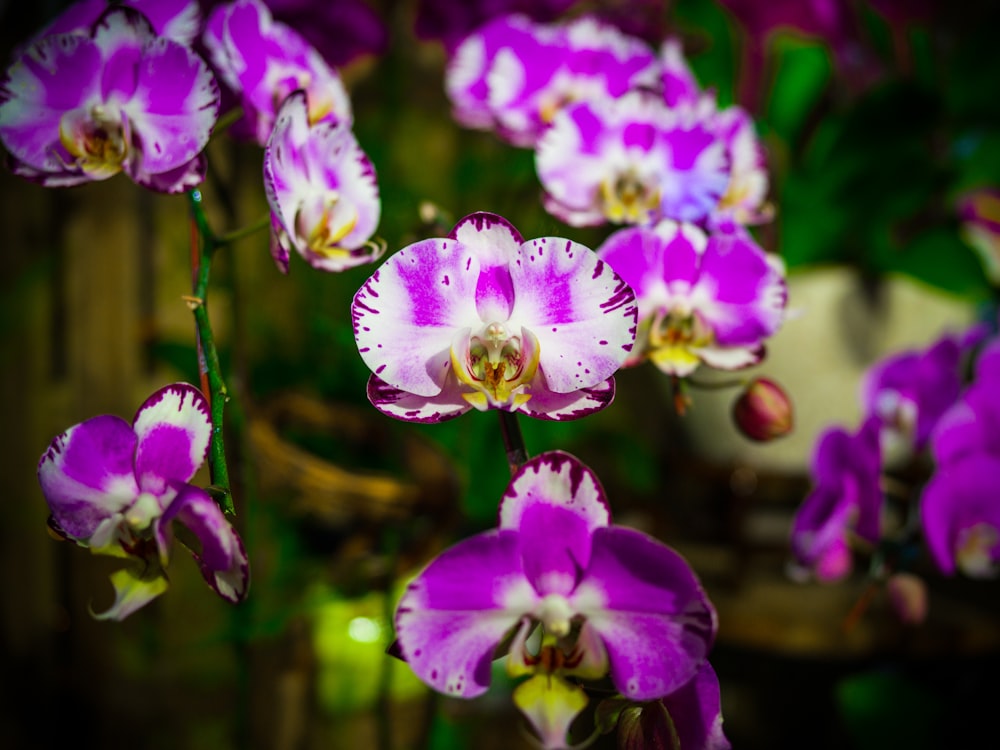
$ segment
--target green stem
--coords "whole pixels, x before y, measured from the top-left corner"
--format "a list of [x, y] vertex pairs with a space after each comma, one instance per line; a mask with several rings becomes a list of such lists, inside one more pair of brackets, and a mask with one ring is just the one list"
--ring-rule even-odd
[[212, 255], [220, 244], [209, 226], [204, 210], [200, 191], [194, 189], [188, 193], [192, 220], [198, 233], [192, 237], [192, 253], [193, 287], [191, 305], [195, 320], [204, 388], [207, 383], [207, 395], [211, 408], [212, 430], [208, 460], [212, 485], [216, 488], [215, 499], [226, 514], [235, 515], [235, 508], [232, 500], [224, 447], [223, 426], [224, 409], [228, 396], [208, 313], [207, 298]]
[[215, 249], [227, 246], [241, 239], [264, 229], [270, 227], [271, 215], [269, 211], [252, 223], [244, 227], [240, 228], [219, 236], [215, 240]]
[[505, 448], [507, 459], [512, 476], [522, 464], [526, 462], [529, 456], [517, 418], [516, 413], [503, 410], [498, 410], [501, 432]]

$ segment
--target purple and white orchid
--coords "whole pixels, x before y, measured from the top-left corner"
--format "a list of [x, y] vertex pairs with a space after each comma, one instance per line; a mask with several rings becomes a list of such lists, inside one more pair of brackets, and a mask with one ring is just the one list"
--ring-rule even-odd
[[456, 120], [469, 127], [495, 129], [502, 138], [517, 146], [533, 147], [563, 106], [580, 101], [603, 101], [620, 97], [632, 90], [655, 87], [658, 83], [659, 69], [655, 52], [642, 40], [627, 36], [614, 27], [587, 15], [562, 24], [536, 24], [523, 14], [496, 18], [468, 36], [450, 58], [446, 76], [446, 89], [452, 101]]
[[44, 36], [23, 50], [0, 82], [0, 139], [10, 153], [14, 173], [48, 186], [68, 186], [108, 178], [122, 171], [141, 185], [161, 192], [180, 193], [202, 182], [205, 166], [202, 154], [218, 115], [219, 91], [208, 65], [193, 51], [165, 37], [157, 36], [146, 17], [133, 9], [114, 6], [101, 15], [86, 34], [78, 31]]
[[274, 20], [263, 0], [234, 0], [211, 10], [202, 39], [220, 77], [237, 96], [244, 110], [243, 117], [232, 126], [235, 136], [254, 140], [263, 146], [268, 140], [279, 109], [287, 96], [299, 89], [306, 91], [310, 124], [327, 118], [350, 123], [352, 119], [351, 103], [338, 72], [329, 66], [321, 54], [291, 27]]
[[346, 122], [326, 120], [310, 125], [305, 91], [297, 91], [285, 99], [264, 152], [263, 165], [265, 191], [272, 214], [271, 252], [280, 270], [287, 274], [290, 252], [293, 247], [312, 267], [326, 271], [339, 271], [376, 260], [384, 248], [369, 240], [379, 225], [381, 205], [374, 169]]
[[389, 258], [358, 291], [352, 305], [355, 338], [363, 360], [374, 373], [367, 388], [370, 401], [383, 413], [408, 421], [437, 422], [460, 415], [474, 407], [480, 410], [495, 408], [550, 420], [576, 419], [604, 408], [614, 396], [613, 375], [634, 346], [636, 307], [632, 289], [587, 247], [563, 238], [547, 237], [526, 241], [506, 219], [491, 213], [475, 213], [460, 220], [447, 238], [428, 239], [410, 245]]
[[199, 540], [201, 550], [192, 552], [208, 585], [222, 598], [236, 604], [247, 594], [250, 567], [241, 540], [208, 492], [189, 483], [206, 458], [212, 427], [208, 404], [199, 390], [182, 382], [159, 389], [140, 406], [131, 424], [116, 416], [102, 415], [77, 424], [56, 437], [38, 462], [38, 478], [56, 530], [95, 553], [127, 558], [133, 564], [111, 575], [117, 597], [111, 607], [95, 617], [120, 621], [165, 591], [168, 585], [166, 570], [174, 537], [172, 523], [179, 522]]
[[[511, 648], [511, 659], [561, 665], [567, 668], [586, 662], [591, 675], [608, 673], [616, 689], [632, 700], [653, 700], [669, 694], [688, 683], [704, 665], [717, 629], [715, 611], [691, 568], [677, 552], [639, 531], [611, 525], [607, 500], [596, 476], [574, 456], [558, 451], [539, 455], [519, 467], [500, 503], [498, 528], [461, 541], [438, 556], [413, 580], [398, 604], [395, 633], [403, 656], [419, 678], [438, 691], [471, 699], [488, 688], [495, 648], [515, 629], [520, 632]], [[535, 655], [523, 653], [523, 633], [535, 622], [545, 635], [557, 639], [557, 654]]]
[[626, 228], [613, 233], [597, 251], [599, 257], [610, 265], [635, 291], [639, 308], [637, 344], [626, 364], [635, 365], [647, 358], [665, 373], [681, 377], [691, 374], [702, 362], [717, 369], [732, 370], [757, 364], [763, 357], [764, 341], [778, 330], [784, 320], [787, 297], [783, 265], [779, 258], [765, 252], [744, 230], [707, 235], [693, 224], [680, 224], [668, 220], [651, 227]]
[[536, 147], [536, 169], [545, 193], [545, 207], [551, 214], [573, 226], [599, 225], [605, 223], [650, 224], [662, 219], [706, 223], [727, 190], [730, 179], [730, 165], [724, 140], [717, 134], [714, 121], [699, 110], [669, 107], [657, 96], [637, 91], [613, 100], [583, 101], [560, 110]]

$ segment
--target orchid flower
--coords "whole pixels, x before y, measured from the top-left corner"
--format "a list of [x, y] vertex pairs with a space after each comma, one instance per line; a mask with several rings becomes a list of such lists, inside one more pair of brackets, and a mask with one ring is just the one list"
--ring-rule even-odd
[[287, 96], [299, 89], [306, 91], [310, 124], [329, 118], [350, 123], [352, 118], [350, 101], [338, 72], [329, 66], [319, 52], [291, 27], [274, 20], [263, 0], [234, 0], [214, 8], [209, 16], [203, 38], [212, 63], [221, 78], [238, 97], [244, 110], [242, 118], [233, 126], [234, 134], [264, 145], [269, 137], [278, 111]]
[[807, 570], [812, 570], [820, 580], [829, 581], [841, 578], [848, 574], [852, 566], [849, 534], [853, 534], [873, 544], [879, 541], [881, 533], [882, 492], [880, 486], [881, 461], [878, 420], [869, 418], [856, 433], [851, 434], [840, 428], [832, 428], [822, 434], [815, 449], [812, 468], [814, 487], [796, 512], [791, 531], [791, 548], [797, 563]]
[[525, 241], [512, 225], [496, 214], [476, 213], [461, 219], [447, 238], [434, 238], [411, 244], [387, 259], [355, 295], [352, 307], [355, 338], [362, 358], [373, 372], [368, 388], [369, 399], [382, 413], [413, 422], [440, 422], [475, 408], [482, 410], [495, 408], [550, 420], [574, 419], [601, 409], [611, 401], [614, 391], [613, 375], [633, 347], [636, 310], [632, 290], [587, 248], [567, 239], [548, 237]]
[[582, 101], [560, 110], [536, 147], [536, 169], [545, 193], [545, 208], [556, 217], [575, 227], [606, 223], [647, 224], [663, 219], [703, 223], [708, 220], [725, 193], [730, 180], [730, 167], [725, 142], [717, 135], [710, 111], [668, 108], [659, 97], [636, 91], [616, 99]]
[[921, 520], [927, 545], [938, 568], [948, 576], [959, 570], [971, 577], [991, 577], [1000, 572], [1000, 401], [997, 396], [1000, 391], [1000, 341], [995, 339], [983, 349], [977, 360], [973, 382], [955, 404], [941, 417], [931, 436], [931, 451], [936, 463], [935, 471], [924, 490], [921, 501]]
[[758, 363], [763, 357], [765, 339], [776, 332], [783, 322], [787, 298], [783, 267], [779, 259], [762, 250], [745, 231], [706, 234], [694, 225], [664, 221], [653, 227], [626, 228], [612, 234], [597, 251], [599, 257], [610, 265], [635, 291], [639, 308], [637, 344], [626, 364], [635, 365], [647, 358], [665, 373], [682, 377], [692, 373], [702, 362], [712, 367], [731, 371]]
[[15, 173], [48, 186], [66, 186], [105, 179], [123, 171], [141, 185], [162, 192], [180, 193], [202, 182], [205, 166], [201, 153], [217, 120], [219, 101], [218, 87], [206, 63], [188, 48], [155, 33], [147, 18], [135, 10], [114, 6], [100, 16], [87, 33], [75, 32], [43, 36], [28, 47], [13, 63], [0, 83], [0, 139], [11, 154]]
[[984, 337], [985, 329], [977, 325], [961, 336], [946, 335], [924, 350], [907, 350], [885, 358], [868, 370], [862, 384], [861, 398], [865, 411], [881, 420], [883, 427], [883, 451], [902, 447], [909, 456], [924, 449], [938, 421], [959, 398], [963, 388], [962, 366], [964, 355]]
[[576, 101], [601, 101], [622, 96], [631, 90], [657, 86], [659, 74], [656, 54], [645, 42], [625, 35], [616, 28], [588, 15], [563, 24], [537, 24], [521, 14], [496, 18], [468, 36], [451, 57], [446, 74], [446, 88], [453, 103], [456, 120], [470, 127], [495, 128], [498, 134], [513, 145], [533, 147], [560, 109]]
[[382, 248], [370, 240], [379, 223], [381, 205], [374, 169], [346, 122], [325, 120], [310, 126], [305, 92], [297, 91], [285, 100], [265, 149], [263, 163], [265, 191], [272, 214], [272, 254], [280, 270], [287, 274], [290, 250], [294, 248], [312, 267], [327, 271], [339, 271], [378, 259]]
[[140, 406], [131, 424], [114, 415], [97, 416], [72, 427], [56, 437], [39, 461], [38, 480], [51, 512], [53, 526], [59, 533], [98, 554], [127, 558], [132, 564], [110, 576], [116, 592], [115, 603], [98, 618], [121, 620], [165, 591], [168, 585], [166, 570], [174, 537], [173, 522], [179, 522], [199, 541], [200, 549], [192, 552], [208, 585], [222, 598], [235, 604], [245, 596], [249, 579], [248, 560], [240, 539], [208, 492], [188, 483], [202, 465], [208, 450], [212, 427], [207, 401], [198, 389], [182, 382], [159, 389]]
[[[511, 658], [543, 664], [587, 665], [590, 676], [609, 672], [612, 683], [627, 699], [650, 700], [668, 695], [689, 682], [705, 664], [717, 627], [715, 612], [690, 566], [677, 552], [639, 531], [611, 525], [607, 501], [596, 476], [573, 456], [559, 451], [542, 454], [524, 463], [514, 475], [500, 505], [498, 529], [467, 538], [441, 553], [412, 581], [398, 604], [395, 633], [404, 658], [419, 678], [438, 691], [470, 699], [488, 688], [493, 653], [510, 631], [519, 630], [511, 649]], [[547, 653], [525, 654], [522, 634], [532, 623], [540, 624], [544, 634], [558, 640]]]

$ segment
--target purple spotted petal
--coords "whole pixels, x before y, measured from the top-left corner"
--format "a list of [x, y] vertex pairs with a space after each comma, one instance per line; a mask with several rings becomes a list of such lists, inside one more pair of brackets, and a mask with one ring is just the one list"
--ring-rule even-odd
[[514, 292], [509, 266], [516, 258], [523, 239], [518, 231], [503, 217], [487, 212], [478, 212], [465, 217], [456, 224], [450, 236], [466, 247], [480, 262], [480, 273], [476, 288], [476, 307], [479, 318], [484, 322], [505, 321], [509, 319], [514, 301]]
[[[965, 456], [961, 459], [939, 467], [924, 490], [921, 501], [921, 518], [925, 541], [938, 568], [946, 575], [953, 575], [958, 567], [972, 576], [991, 576], [1000, 562], [1000, 501], [1000, 457], [979, 453]], [[968, 535], [978, 535], [980, 539], [970, 539]]]
[[28, 48], [7, 71], [0, 85], [0, 140], [13, 157], [29, 169], [49, 173], [67, 171], [65, 164], [68, 154], [60, 143], [60, 121], [63, 115], [84, 106], [92, 106], [100, 102], [100, 73], [102, 62], [100, 49], [87, 37], [79, 35], [58, 35], [43, 38]]
[[189, 163], [204, 149], [217, 119], [220, 97], [215, 79], [206, 63], [191, 50], [165, 37], [159, 37], [144, 44], [142, 58], [137, 64], [134, 95], [125, 107], [142, 156], [133, 168], [149, 173], [167, 172]]
[[607, 526], [611, 519], [605, 495], [595, 475], [572, 455], [559, 451], [552, 451], [535, 457], [524, 463], [512, 478], [500, 505], [499, 528], [518, 531], [520, 536], [525, 573], [541, 596], [550, 593], [569, 594], [590, 561], [591, 536], [595, 529]]
[[[615, 381], [613, 377], [594, 386], [567, 393], [557, 393], [546, 387], [533, 390], [531, 397], [519, 410], [530, 417], [551, 421], [565, 421], [578, 419], [597, 412], [605, 408], [613, 401], [615, 393]], [[544, 380], [544, 372], [539, 376]]]
[[747, 233], [715, 233], [710, 236], [701, 261], [699, 280], [693, 295], [695, 307], [714, 331], [716, 343], [722, 346], [740, 346], [753, 345], [776, 332], [783, 321], [787, 295], [783, 272], [780, 264], [769, 256]]
[[410, 585], [400, 601], [396, 618], [396, 635], [405, 659], [419, 678], [440, 692], [473, 698], [487, 690], [494, 649], [504, 636], [537, 601], [537, 596], [524, 576], [520, 559], [518, 534], [509, 531], [483, 533], [460, 542], [439, 555]]
[[172, 541], [171, 524], [176, 521], [181, 523], [193, 533], [200, 543], [200, 549], [191, 551], [207, 583], [221, 597], [235, 604], [245, 597], [249, 583], [249, 563], [241, 540], [213, 499], [202, 489], [189, 485], [182, 485], [176, 496], [156, 523], [156, 537], [161, 556], [165, 558]]
[[526, 327], [537, 337], [540, 351], [539, 364], [549, 389], [557, 393], [565, 393], [594, 386], [606, 380], [618, 369], [633, 346], [637, 311], [633, 291], [613, 270], [586, 247], [565, 239], [548, 237], [527, 241], [521, 247], [519, 258], [510, 268], [515, 297], [510, 323], [512, 327]]
[[479, 275], [479, 260], [463, 245], [454, 239], [429, 239], [406, 247], [388, 258], [356, 294], [352, 306], [355, 338], [362, 358], [372, 371], [391, 386], [422, 396], [435, 396], [441, 392], [450, 367], [451, 345], [456, 333], [464, 328], [478, 328], [481, 324], [474, 302]]
[[711, 665], [706, 661], [691, 680], [682, 687], [663, 698], [663, 703], [669, 713], [679, 740], [679, 748], [696, 748], [702, 750], [730, 750], [731, 745], [723, 732], [723, 722], [719, 681]]
[[138, 440], [135, 463], [135, 474], [143, 490], [158, 495], [164, 494], [170, 481], [188, 482], [204, 462], [207, 453], [212, 429], [210, 411], [207, 401], [198, 389], [185, 383], [177, 383], [162, 388], [149, 397], [138, 410], [133, 422], [133, 427]]
[[139, 493], [133, 468], [137, 442], [135, 434], [128, 423], [116, 416], [106, 415], [93, 418], [74, 426], [55, 438], [41, 458], [37, 470], [42, 492], [57, 523], [68, 536], [80, 540], [89, 539], [101, 522], [129, 507]]
[[368, 380], [367, 393], [370, 402], [382, 413], [395, 418], [418, 423], [437, 423], [451, 419], [469, 411], [472, 407], [461, 395], [463, 391], [452, 376], [447, 379], [441, 393], [434, 396], [421, 396], [394, 388], [373, 373]]
[[673, 692], [691, 679], [704, 662], [714, 640], [717, 625], [715, 612], [688, 563], [672, 549], [637, 531], [617, 526], [594, 531], [590, 564], [583, 579], [571, 599], [571, 605], [582, 614], [603, 639], [611, 665], [611, 678], [616, 688], [627, 697], [636, 700], [651, 700]]

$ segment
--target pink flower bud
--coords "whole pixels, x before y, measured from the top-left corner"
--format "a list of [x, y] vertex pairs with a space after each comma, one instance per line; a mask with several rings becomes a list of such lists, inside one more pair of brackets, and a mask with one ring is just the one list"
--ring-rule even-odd
[[886, 589], [891, 607], [902, 623], [909, 625], [919, 625], [925, 621], [928, 610], [928, 594], [926, 585], [921, 577], [908, 573], [896, 573], [888, 578], [886, 582]]
[[746, 388], [733, 406], [733, 418], [740, 431], [747, 437], [753, 440], [764, 442], [780, 437], [790, 432], [793, 427], [793, 414], [791, 400], [780, 386], [767, 378], [755, 378]]
[[669, 750], [680, 746], [676, 730], [669, 714], [662, 702], [658, 701], [639, 705], [634, 705], [622, 711], [618, 724], [619, 733], [618, 746], [621, 750]]

